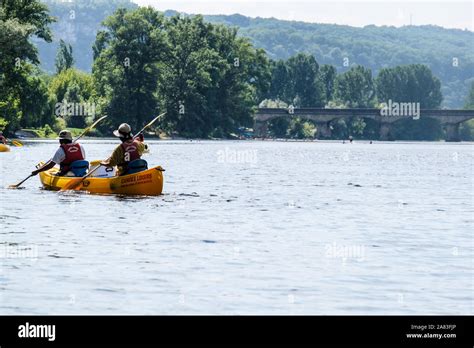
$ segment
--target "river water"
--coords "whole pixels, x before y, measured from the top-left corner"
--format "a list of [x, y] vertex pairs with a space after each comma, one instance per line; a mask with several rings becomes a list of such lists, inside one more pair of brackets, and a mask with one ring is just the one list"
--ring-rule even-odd
[[[57, 146], [53, 141], [26, 141], [25, 146], [0, 155], [0, 314], [473, 314], [473, 210], [473, 145], [442, 143], [373, 143], [241, 141], [150, 141], [151, 153], [145, 156], [150, 165], [160, 165], [166, 169], [163, 196], [142, 198], [92, 195], [74, 192], [53, 192], [42, 190], [38, 177], [30, 179], [20, 191], [5, 188], [26, 177], [38, 161], [51, 157]], [[112, 140], [84, 140], [88, 159], [105, 158], [117, 144]]]

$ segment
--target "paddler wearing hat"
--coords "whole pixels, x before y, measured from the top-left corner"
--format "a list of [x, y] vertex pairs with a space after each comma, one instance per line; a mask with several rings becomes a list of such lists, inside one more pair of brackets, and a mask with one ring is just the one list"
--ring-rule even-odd
[[106, 160], [101, 162], [101, 165], [108, 167], [112, 167], [117, 166], [118, 170], [118, 175], [123, 175], [127, 174], [129, 163], [136, 160], [140, 159], [146, 148], [146, 146], [143, 141], [143, 135], [140, 134], [139, 136], [134, 138], [133, 136], [131, 127], [127, 123], [123, 123], [112, 133], [121, 140], [121, 144], [117, 146], [110, 157]]
[[82, 161], [86, 158], [84, 149], [78, 142], [72, 143], [72, 133], [68, 130], [62, 130], [59, 134], [58, 138], [60, 147], [59, 147], [51, 160], [47, 162], [41, 167], [30, 174], [35, 175], [41, 172], [46, 171], [52, 168], [57, 164], [60, 166], [60, 169], [56, 175], [63, 176], [74, 176], [74, 174], [70, 171], [72, 163], [76, 161]]

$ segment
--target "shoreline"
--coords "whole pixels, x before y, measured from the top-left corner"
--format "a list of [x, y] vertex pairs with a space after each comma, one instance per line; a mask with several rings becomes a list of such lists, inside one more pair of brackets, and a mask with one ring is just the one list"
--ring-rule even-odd
[[[152, 137], [148, 138], [145, 138], [145, 142], [152, 142], [156, 143], [161, 142], [230, 142], [265, 142], [288, 143], [316, 143], [329, 144], [331, 143], [344, 145], [367, 144], [367, 145], [382, 144], [414, 144], [418, 143], [427, 144], [425, 143], [440, 144], [467, 145], [474, 145], [474, 141], [470, 141], [448, 142], [444, 140], [438, 140], [434, 141], [430, 140], [395, 140], [391, 141], [371, 140], [362, 139], [360, 140], [354, 139], [351, 144], [347, 139], [343, 144], [343, 140], [323, 139], [295, 139], [269, 138], [235, 139], [217, 138], [213, 139], [177, 138], [165, 138]], [[44, 138], [37, 137], [33, 138], [10, 138], [25, 143], [57, 142], [57, 138]], [[85, 140], [90, 143], [96, 142], [117, 142], [118, 139], [114, 137], [83, 137], [81, 141]]]

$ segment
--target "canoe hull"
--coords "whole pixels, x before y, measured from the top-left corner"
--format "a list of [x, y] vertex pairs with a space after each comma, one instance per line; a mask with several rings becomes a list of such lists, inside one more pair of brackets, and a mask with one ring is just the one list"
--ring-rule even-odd
[[[86, 178], [80, 185], [76, 187], [76, 190], [85, 191], [92, 193], [103, 194], [134, 195], [145, 195], [154, 196], [162, 194], [163, 182], [162, 168], [158, 166], [138, 173], [110, 178]], [[41, 183], [45, 189], [58, 191], [62, 189], [73, 180], [76, 182], [77, 178], [56, 176], [57, 169], [54, 168], [48, 171], [39, 173]]]
[[0, 144], [0, 152], [8, 152], [10, 151], [10, 147], [9, 146], [4, 144]]

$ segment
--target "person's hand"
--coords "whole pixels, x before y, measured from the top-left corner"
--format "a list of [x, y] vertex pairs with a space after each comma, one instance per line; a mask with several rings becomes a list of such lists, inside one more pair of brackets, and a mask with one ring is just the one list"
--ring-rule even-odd
[[39, 172], [38, 170], [34, 170], [36, 171], [32, 171], [31, 174], [32, 176], [36, 176]]

